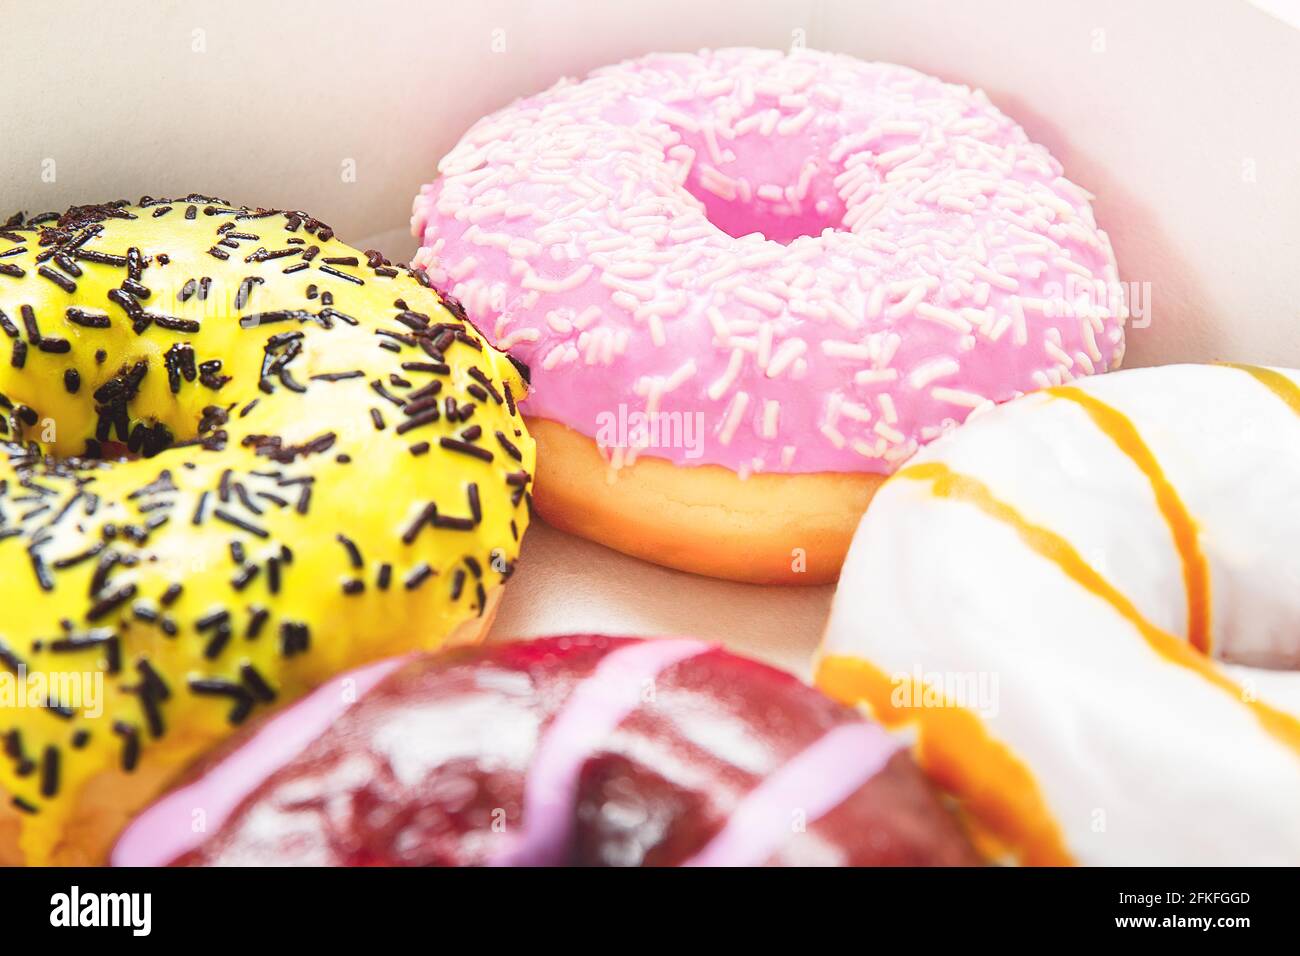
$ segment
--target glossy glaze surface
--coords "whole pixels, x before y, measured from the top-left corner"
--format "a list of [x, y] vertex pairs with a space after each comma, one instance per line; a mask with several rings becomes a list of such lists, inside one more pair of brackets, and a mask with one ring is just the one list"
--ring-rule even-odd
[[[575, 635], [420, 658], [386, 677], [295, 758], [249, 784], [248, 797], [223, 820], [215, 820], [178, 861], [187, 864], [287, 863], [325, 865], [552, 865], [965, 864], [978, 862], [962, 834], [909, 759], [886, 733], [782, 672], [698, 642], [672, 639], [645, 641]], [[137, 820], [135, 846], [175, 846], [176, 817], [148, 811]], [[201, 768], [191, 783], [168, 798], [203, 807], [211, 768]], [[119, 863], [169, 863], [157, 850], [115, 856]]]
[[816, 683], [839, 700], [868, 707], [882, 722], [915, 735], [919, 763], [1015, 858], [1025, 862], [1117, 865], [1296, 864], [1300, 853], [1300, 571], [1300, 371], [1252, 367], [1178, 365], [1126, 371], [1030, 395], [992, 411], [924, 450], [881, 487], [858, 530], [843, 570], [821, 653]]

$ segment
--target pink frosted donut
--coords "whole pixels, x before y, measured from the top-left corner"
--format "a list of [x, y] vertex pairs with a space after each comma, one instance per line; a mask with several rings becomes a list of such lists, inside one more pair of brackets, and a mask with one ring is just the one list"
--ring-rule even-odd
[[[423, 242], [416, 262], [460, 301], [488, 336], [532, 367], [534, 388], [525, 410], [595, 440], [615, 469], [654, 457], [680, 467], [717, 465], [736, 475], [888, 474], [921, 446], [990, 404], [1119, 365], [1126, 317], [1109, 239], [1094, 221], [1088, 193], [1065, 178], [1059, 163], [981, 94], [905, 68], [819, 52], [730, 49], [697, 54], [656, 54], [597, 71], [581, 82], [566, 81], [477, 122], [439, 165], [440, 176], [414, 203], [413, 230]], [[536, 495], [546, 515], [543, 464]]]

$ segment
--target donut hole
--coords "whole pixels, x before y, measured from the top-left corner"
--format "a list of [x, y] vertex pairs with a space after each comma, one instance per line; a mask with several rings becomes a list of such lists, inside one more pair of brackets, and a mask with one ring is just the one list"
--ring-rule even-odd
[[1265, 647], [1237, 646], [1227, 643], [1222, 647], [1215, 650], [1214, 657], [1225, 664], [1256, 669], [1281, 672], [1300, 671], [1300, 651], [1294, 640], [1285, 640], [1278, 638]]
[[826, 229], [841, 230], [847, 208], [835, 189], [832, 165], [809, 149], [774, 152], [770, 142], [754, 135], [720, 143], [716, 155], [704, 137], [684, 138], [682, 144], [670, 150], [670, 159], [692, 155], [682, 151], [682, 145], [692, 150], [694, 160], [682, 187], [703, 206], [705, 214], [712, 224], [733, 238], [745, 238], [756, 234], [785, 246], [802, 237], [821, 235]]
[[1211, 649], [1212, 656], [1223, 664], [1268, 671], [1289, 672], [1300, 671], [1300, 630], [1290, 618], [1292, 601], [1278, 602], [1276, 595], [1293, 595], [1297, 593], [1294, 575], [1287, 575], [1284, 569], [1269, 569], [1256, 574], [1260, 581], [1235, 579], [1232, 589], [1222, 589], [1216, 593], [1220, 602], [1226, 606], [1222, 614], [1223, 622]]

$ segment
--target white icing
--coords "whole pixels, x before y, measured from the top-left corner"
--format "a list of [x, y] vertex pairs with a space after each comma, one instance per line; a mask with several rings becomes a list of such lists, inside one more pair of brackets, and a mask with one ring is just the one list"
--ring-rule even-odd
[[[996, 680], [995, 705], [980, 714], [986, 728], [1030, 769], [1074, 859], [1091, 864], [1295, 864], [1300, 856], [1300, 755], [1267, 730], [1241, 698], [1159, 654], [1121, 614], [1029, 547], [1012, 528], [963, 500], [935, 497], [931, 483], [902, 476], [883, 485], [860, 526], [844, 567], [822, 653], [861, 657], [890, 676], [920, 671], [942, 675], [982, 674]], [[1228, 367], [1176, 366], [1112, 374], [1075, 383], [1131, 420], [1196, 523], [1210, 573], [1212, 653], [1273, 668], [1215, 663], [1221, 673], [1275, 709], [1300, 718], [1300, 421], [1284, 401], [1245, 371]], [[1189, 621], [1183, 565], [1148, 479], [1076, 402], [1035, 393], [979, 416], [922, 450], [908, 465], [940, 461], [955, 472], [977, 479], [1024, 518], [1061, 536], [1156, 626], [1185, 639]]]

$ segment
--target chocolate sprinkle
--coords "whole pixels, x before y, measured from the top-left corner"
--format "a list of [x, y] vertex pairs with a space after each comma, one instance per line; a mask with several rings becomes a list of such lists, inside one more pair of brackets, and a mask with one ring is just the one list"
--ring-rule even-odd
[[420, 562], [407, 576], [404, 581], [404, 588], [409, 591], [417, 588], [435, 573], [432, 569], [426, 562]]
[[355, 569], [361, 569], [363, 566], [363, 560], [359, 549], [355, 542], [343, 534], [338, 532], [336, 539], [345, 549], [348, 555], [350, 566]]
[[438, 440], [441, 447], [474, 457], [487, 462], [493, 461], [494, 457], [490, 450], [484, 449], [459, 440], [443, 436]]

